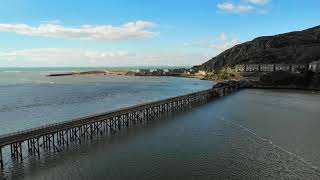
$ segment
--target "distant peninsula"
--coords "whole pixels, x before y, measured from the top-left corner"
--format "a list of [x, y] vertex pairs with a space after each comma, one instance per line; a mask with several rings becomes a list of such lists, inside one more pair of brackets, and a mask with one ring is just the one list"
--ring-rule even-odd
[[125, 70], [97, 70], [95, 71], [89, 71], [75, 72], [59, 73], [49, 74], [46, 76], [50, 77], [65, 76], [71, 76], [88, 75], [125, 75], [129, 72]]

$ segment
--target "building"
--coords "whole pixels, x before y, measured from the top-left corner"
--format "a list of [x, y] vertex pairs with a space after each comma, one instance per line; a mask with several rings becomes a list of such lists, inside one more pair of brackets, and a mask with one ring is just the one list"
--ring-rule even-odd
[[258, 64], [248, 64], [247, 66], [246, 64], [246, 68], [245, 71], [248, 72], [259, 72], [260, 70], [260, 65]]
[[245, 65], [235, 65], [235, 67], [234, 67], [236, 72], [244, 72], [246, 67]]
[[310, 63], [309, 64], [309, 70], [313, 71], [314, 72], [320, 72], [320, 60], [318, 61], [314, 61]]
[[260, 67], [260, 71], [263, 72], [271, 72], [275, 71], [275, 65], [273, 64], [261, 64]]
[[[301, 71], [302, 70], [307, 68], [307, 66], [302, 64], [249, 64], [245, 65], [235, 65], [234, 67], [234, 71], [237, 72], [267, 72], [282, 71], [293, 72], [297, 73]], [[320, 64], [320, 61], [315, 61], [311, 63], [310, 62], [309, 69], [315, 72], [320, 72], [319, 68]]]
[[206, 71], [201, 70], [196, 73], [197, 75], [201, 75], [205, 76], [207, 74]]
[[291, 71], [291, 65], [285, 64], [276, 64], [275, 67], [275, 71], [289, 71], [287, 72]]
[[157, 69], [156, 72], [157, 75], [164, 75], [164, 70], [162, 69]]
[[149, 69], [140, 69], [136, 72], [142, 75], [146, 75], [151, 73], [151, 70]]
[[291, 71], [295, 73], [298, 73], [302, 70], [307, 68], [307, 66], [306, 65], [296, 64], [292, 64], [291, 67]]
[[169, 73], [174, 74], [183, 74], [187, 73], [187, 69], [183, 68], [178, 68], [180, 69], [169, 69]]

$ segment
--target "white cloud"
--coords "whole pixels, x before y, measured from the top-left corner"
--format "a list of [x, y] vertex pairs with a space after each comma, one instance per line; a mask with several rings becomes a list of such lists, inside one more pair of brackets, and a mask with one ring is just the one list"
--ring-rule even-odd
[[151, 31], [145, 29], [151, 28], [156, 26], [156, 24], [152, 22], [140, 21], [130, 22], [121, 26], [117, 27], [109, 25], [83, 25], [79, 27], [67, 27], [57, 24], [41, 24], [38, 26], [31, 26], [24, 24], [0, 24], [0, 32], [13, 32], [20, 35], [35, 36], [43, 37], [60, 38], [71, 39], [88, 40], [107, 41], [128, 40], [132, 39], [151, 38], [157, 36], [159, 33]]
[[221, 52], [230, 48], [236, 45], [241, 43], [241, 42], [238, 38], [234, 37], [229, 38], [226, 34], [223, 33], [219, 35], [214, 41], [210, 43], [209, 47], [213, 48]]
[[215, 51], [214, 50], [215, 55], [217, 52], [218, 54], [225, 50], [226, 50], [238, 44], [243, 43], [237, 37], [228, 35], [225, 33], [221, 33], [215, 38], [211, 41], [205, 40], [198, 40], [190, 42], [183, 43], [183, 46], [187, 47], [191, 46], [201, 48], [210, 48], [210, 50], [214, 49]]
[[270, 2], [270, 0], [244, 0], [247, 2], [258, 5], [264, 5]]
[[107, 66], [111, 67], [118, 66], [182, 66], [198, 64], [208, 59], [208, 56], [203, 54], [197, 53], [169, 52], [139, 53], [134, 53], [123, 51], [103, 51], [80, 49], [45, 48], [41, 49], [30, 49], [7, 52], [0, 52], [0, 66], [12, 67], [17, 66], [31, 67], [38, 66], [46, 67], [51, 66], [59, 67], [64, 66], [69, 66], [73, 67], [78, 66]]
[[221, 4], [217, 4], [217, 8], [223, 12], [235, 13], [240, 14], [238, 13], [243, 13], [248, 12], [255, 9], [255, 7], [248, 5], [235, 5], [231, 3], [227, 2]]
[[[22, 65], [23, 64], [27, 66], [30, 65], [39, 65], [48, 64], [48, 66], [62, 66], [67, 64], [76, 66], [79, 64], [87, 63], [88, 65], [93, 64], [99, 61], [105, 63], [109, 62], [110, 64], [115, 63], [115, 59], [117, 61], [126, 59], [131, 56], [129, 53], [120, 51], [97, 51], [91, 50], [73, 49], [51, 48], [41, 48], [39, 49], [32, 49], [20, 50], [9, 52], [0, 52], [0, 60], [6, 60], [12, 62], [16, 62], [23, 61]], [[24, 64], [26, 61], [29, 64]]]
[[217, 39], [221, 41], [226, 41], [227, 39], [227, 35], [225, 33], [221, 33], [218, 37]]

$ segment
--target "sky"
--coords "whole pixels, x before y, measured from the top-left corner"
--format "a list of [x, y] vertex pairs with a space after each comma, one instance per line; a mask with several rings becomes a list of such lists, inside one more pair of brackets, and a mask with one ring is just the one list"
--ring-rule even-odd
[[237, 44], [248, 41], [260, 36], [265, 36], [305, 29], [320, 25], [320, 0], [314, 0], [89, 0], [79, 0], [75, 1], [59, 0], [0, 0], [0, 67], [90, 67], [153, 66], [190, 66], [200, 64], [217, 55], [227, 49]]

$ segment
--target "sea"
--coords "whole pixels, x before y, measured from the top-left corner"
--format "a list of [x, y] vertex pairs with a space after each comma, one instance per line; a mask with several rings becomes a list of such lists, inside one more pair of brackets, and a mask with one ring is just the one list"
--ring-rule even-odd
[[[12, 163], [9, 157], [5, 157], [5, 169], [0, 172], [0, 179], [28, 179], [32, 180], [43, 179], [58, 180], [67, 179], [75, 180], [90, 179], [157, 179], [161, 180], [180, 179], [201, 179], [205, 180], [218, 179], [320, 179], [320, 117], [320, 93], [313, 91], [279, 90], [253, 90], [245, 89], [228, 96], [195, 107], [189, 110], [170, 115], [156, 120], [151, 123], [124, 129], [112, 136], [101, 137], [58, 153], [47, 153], [39, 159], [33, 157], [25, 158], [21, 164]], [[51, 73], [97, 70], [102, 68], [0, 68], [0, 135], [93, 114], [176, 96], [211, 88], [214, 82], [188, 78], [168, 77], [144, 77], [113, 75], [97, 75], [50, 77], [45, 76]]]

